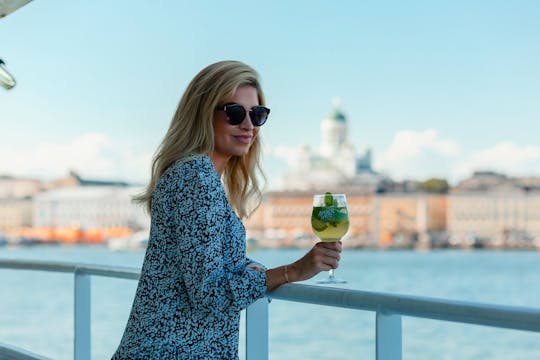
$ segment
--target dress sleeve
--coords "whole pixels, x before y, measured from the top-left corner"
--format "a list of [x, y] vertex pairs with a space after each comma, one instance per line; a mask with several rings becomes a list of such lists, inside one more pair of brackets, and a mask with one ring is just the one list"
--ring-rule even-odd
[[177, 232], [179, 236], [180, 262], [183, 280], [187, 289], [192, 306], [204, 310], [215, 312], [222, 312], [228, 309], [242, 310], [266, 293], [266, 274], [246, 267], [248, 260], [239, 261], [237, 266], [226, 264], [223, 254], [224, 248], [230, 244], [231, 240], [224, 231], [228, 208], [219, 181], [202, 173], [197, 173], [189, 184], [185, 184], [181, 193], [181, 198], [176, 212]]

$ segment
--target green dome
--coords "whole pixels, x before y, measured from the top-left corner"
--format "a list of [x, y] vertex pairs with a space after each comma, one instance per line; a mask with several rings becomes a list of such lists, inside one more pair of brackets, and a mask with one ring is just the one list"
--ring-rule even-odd
[[329, 120], [330, 119], [340, 122], [346, 122], [346, 118], [344, 114], [338, 109], [336, 107], [329, 116]]

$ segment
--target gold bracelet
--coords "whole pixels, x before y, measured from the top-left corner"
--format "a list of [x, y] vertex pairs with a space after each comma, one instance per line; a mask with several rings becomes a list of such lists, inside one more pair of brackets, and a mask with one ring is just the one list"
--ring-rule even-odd
[[288, 273], [287, 266], [285, 266], [284, 278], [285, 278], [286, 283], [289, 283]]

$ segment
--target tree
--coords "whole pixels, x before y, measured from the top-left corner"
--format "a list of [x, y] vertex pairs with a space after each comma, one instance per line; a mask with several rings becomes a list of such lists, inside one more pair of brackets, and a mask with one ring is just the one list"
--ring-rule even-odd
[[432, 178], [429, 179], [425, 181], [421, 182], [420, 182], [418, 186], [420, 190], [430, 193], [436, 193], [443, 194], [448, 193], [449, 187], [449, 185], [446, 179]]

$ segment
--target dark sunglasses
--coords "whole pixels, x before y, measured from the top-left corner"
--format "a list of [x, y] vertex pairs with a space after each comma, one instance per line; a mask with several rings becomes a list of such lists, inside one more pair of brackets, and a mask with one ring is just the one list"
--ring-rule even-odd
[[[228, 121], [230, 125], [237, 125], [241, 124], [244, 120], [246, 115], [246, 109], [242, 105], [235, 103], [228, 103], [220, 107], [218, 107], [217, 111], [224, 111], [228, 117]], [[259, 127], [263, 125], [266, 121], [270, 112], [269, 108], [262, 106], [254, 106], [248, 111], [249, 115], [251, 121], [254, 126]]]

